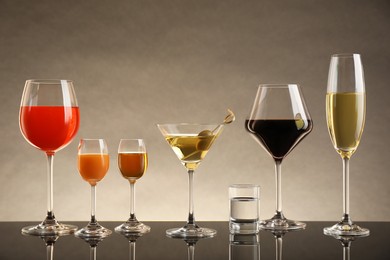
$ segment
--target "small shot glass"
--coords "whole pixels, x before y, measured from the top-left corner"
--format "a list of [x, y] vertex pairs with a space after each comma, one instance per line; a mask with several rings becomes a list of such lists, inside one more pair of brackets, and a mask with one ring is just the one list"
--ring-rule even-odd
[[231, 234], [257, 234], [259, 231], [259, 207], [260, 189], [259, 185], [253, 184], [233, 184], [229, 186], [230, 213], [229, 228]]

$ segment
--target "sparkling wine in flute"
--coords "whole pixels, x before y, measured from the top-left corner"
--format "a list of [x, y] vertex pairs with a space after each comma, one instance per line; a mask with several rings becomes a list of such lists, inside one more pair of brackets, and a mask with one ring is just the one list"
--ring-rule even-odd
[[331, 140], [336, 150], [341, 156], [350, 158], [357, 148], [361, 138], [365, 122], [365, 97], [364, 93], [348, 92], [346, 93], [329, 93], [326, 95], [327, 121]]
[[326, 235], [339, 236], [365, 236], [369, 235], [369, 230], [361, 227], [353, 223], [350, 217], [349, 206], [349, 161], [351, 157], [355, 152], [359, 144], [362, 134], [364, 126], [366, 105], [364, 76], [362, 62], [359, 54], [336, 54], [331, 57], [328, 80], [326, 99], [326, 105], [327, 123], [330, 137], [335, 149], [341, 156], [343, 163], [343, 216], [341, 221], [330, 227], [323, 228]]

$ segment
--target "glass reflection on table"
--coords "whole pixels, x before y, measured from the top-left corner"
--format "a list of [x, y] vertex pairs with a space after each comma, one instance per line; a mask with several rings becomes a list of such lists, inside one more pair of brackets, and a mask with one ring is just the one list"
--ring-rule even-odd
[[229, 239], [229, 260], [243, 260], [241, 259], [250, 260], [260, 260], [260, 242], [258, 234], [230, 234]]
[[103, 241], [106, 237], [77, 237], [83, 240], [88, 244], [89, 244], [90, 248], [90, 260], [96, 260], [97, 258], [97, 247], [99, 243]]

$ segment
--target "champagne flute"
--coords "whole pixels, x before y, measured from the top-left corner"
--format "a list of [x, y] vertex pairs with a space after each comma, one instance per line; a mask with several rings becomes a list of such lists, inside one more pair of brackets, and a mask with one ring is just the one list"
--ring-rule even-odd
[[276, 231], [285, 230], [297, 230], [305, 228], [306, 224], [301, 222], [287, 219], [282, 212], [281, 183], [281, 167], [282, 161], [296, 146], [299, 142], [311, 132], [313, 125], [311, 118], [307, 109], [299, 86], [294, 84], [265, 84], [259, 86], [249, 119], [246, 120], [245, 127], [252, 136], [273, 158], [275, 162], [276, 184], [276, 212], [273, 218], [261, 221], [260, 226], [261, 229]]
[[362, 228], [352, 222], [349, 210], [349, 160], [358, 147], [364, 126], [366, 105], [364, 76], [362, 62], [359, 54], [336, 54], [331, 57], [328, 79], [326, 102], [327, 123], [330, 137], [334, 147], [341, 157], [343, 162], [343, 216], [340, 222], [330, 227], [324, 228], [324, 234], [331, 235], [364, 236], [369, 235], [369, 229]]
[[126, 222], [115, 228], [115, 231], [119, 233], [146, 233], [150, 231], [150, 227], [138, 221], [135, 215], [135, 184], [137, 180], [143, 176], [147, 168], [148, 164], [148, 158], [145, 144], [143, 139], [121, 139], [118, 150], [118, 166], [120, 170], [123, 177], [129, 181], [130, 187], [130, 218]]
[[109, 157], [107, 145], [104, 139], [81, 139], [79, 143], [78, 152], [78, 169], [81, 176], [84, 180], [90, 184], [91, 188], [91, 219], [87, 226], [79, 230], [75, 234], [76, 236], [82, 238], [96, 238], [109, 236], [112, 232], [108, 229], [105, 228], [98, 223], [95, 216], [96, 210], [96, 184], [104, 178], [109, 168]]
[[73, 225], [60, 224], [56, 219], [53, 212], [53, 161], [55, 153], [68, 145], [77, 133], [79, 126], [79, 109], [72, 81], [68, 80], [58, 80], [44, 79], [42, 80], [27, 80], [24, 89], [21, 101], [19, 117], [20, 129], [23, 136], [32, 146], [46, 153], [48, 174], [47, 181], [47, 214], [45, 220], [38, 225], [23, 227], [22, 233], [28, 235], [47, 236], [64, 235], [72, 233], [78, 228]]

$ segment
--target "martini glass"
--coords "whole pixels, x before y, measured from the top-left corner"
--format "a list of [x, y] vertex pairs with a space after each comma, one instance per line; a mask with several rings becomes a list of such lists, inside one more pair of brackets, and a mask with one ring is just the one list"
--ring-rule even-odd
[[211, 237], [216, 234], [216, 230], [199, 227], [195, 222], [193, 196], [193, 178], [194, 172], [205, 157], [214, 142], [221, 132], [225, 124], [194, 124], [180, 123], [178, 124], [159, 124], [157, 125], [162, 134], [181, 162], [186, 167], [189, 177], [189, 213], [187, 222], [185, 226], [179, 228], [167, 229], [166, 234], [171, 237], [184, 238], [192, 238]]

